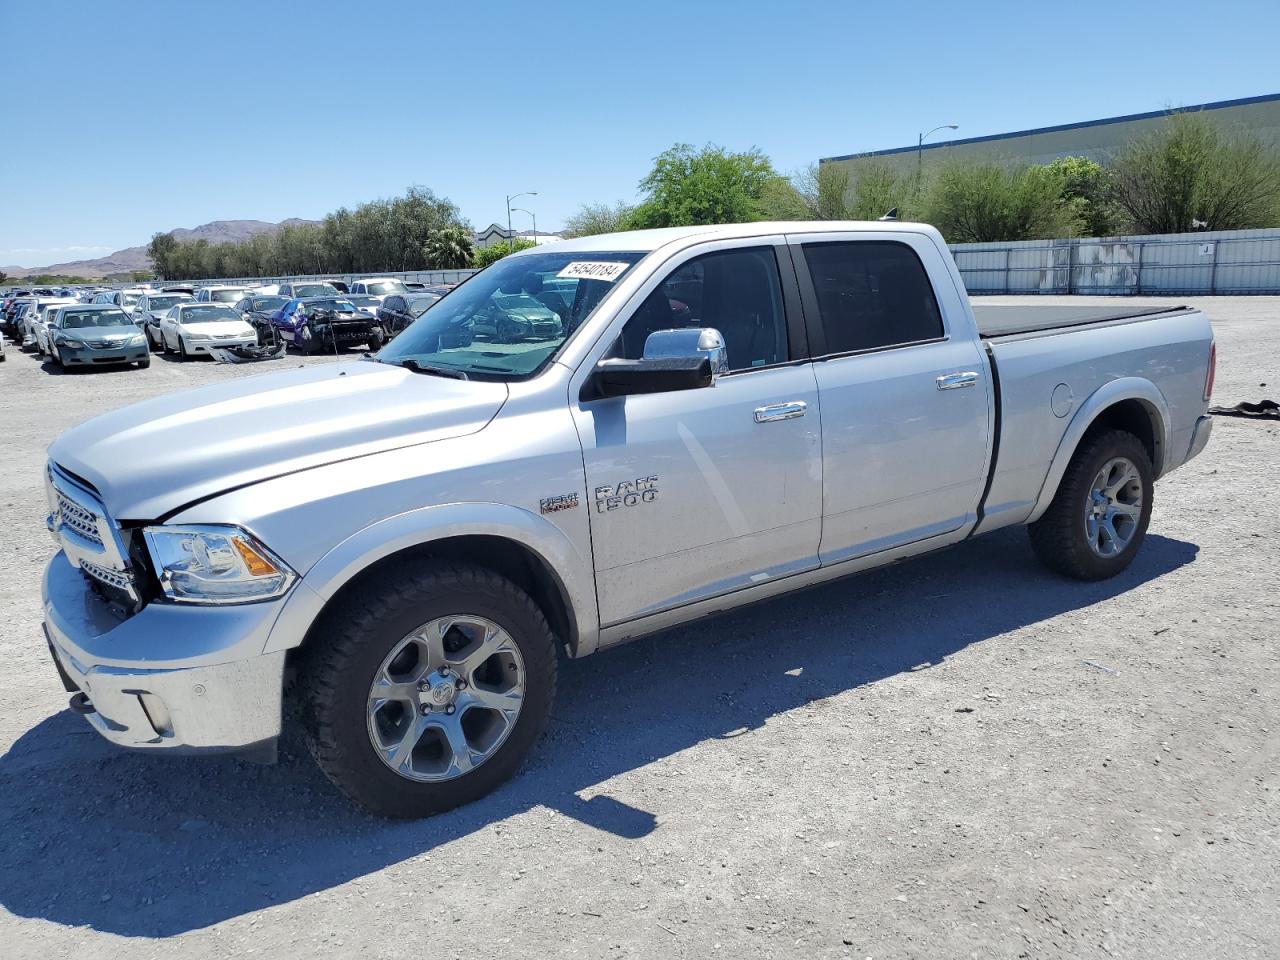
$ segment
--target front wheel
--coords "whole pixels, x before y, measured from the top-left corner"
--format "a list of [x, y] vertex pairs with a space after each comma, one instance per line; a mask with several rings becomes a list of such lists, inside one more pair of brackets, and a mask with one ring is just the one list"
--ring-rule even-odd
[[1099, 580], [1114, 576], [1128, 567], [1141, 545], [1149, 522], [1153, 497], [1153, 468], [1145, 446], [1132, 434], [1118, 429], [1087, 436], [1071, 461], [1047, 511], [1028, 528], [1033, 549], [1042, 562], [1063, 575], [1082, 580]]
[[185, 342], [180, 334], [177, 338], [178, 347], [177, 350], [180, 363], [190, 360], [190, 356], [185, 346]]
[[394, 583], [372, 583], [354, 592], [311, 639], [300, 674], [302, 720], [313, 755], [329, 779], [351, 798], [374, 813], [394, 818], [416, 818], [438, 813], [482, 797], [514, 774], [541, 732], [554, 699], [556, 676], [555, 641], [543, 613], [530, 597], [505, 578], [476, 566], [423, 562], [401, 571]]

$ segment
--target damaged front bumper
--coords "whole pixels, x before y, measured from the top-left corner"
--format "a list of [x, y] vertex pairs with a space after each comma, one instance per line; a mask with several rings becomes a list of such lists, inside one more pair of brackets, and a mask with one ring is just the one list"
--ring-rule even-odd
[[234, 752], [272, 746], [281, 733], [285, 652], [262, 653], [283, 601], [236, 605], [220, 608], [153, 603], [123, 620], [88, 587], [82, 575], [60, 551], [47, 567], [43, 583], [44, 628], [51, 651], [67, 682], [84, 695], [73, 697], [73, 705], [104, 738], [125, 747], [193, 752]]

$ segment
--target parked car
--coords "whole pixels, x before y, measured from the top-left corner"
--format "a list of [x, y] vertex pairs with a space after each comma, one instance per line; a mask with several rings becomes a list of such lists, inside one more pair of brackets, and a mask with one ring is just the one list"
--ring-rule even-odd
[[241, 314], [225, 303], [197, 302], [179, 303], [164, 314], [159, 324], [161, 349], [165, 353], [176, 352], [181, 360], [185, 361], [198, 354], [208, 354], [212, 347], [223, 348], [257, 345], [257, 333]]
[[[143, 750], [254, 750], [266, 757], [295, 708], [329, 779], [366, 807], [390, 817], [426, 816], [483, 796], [510, 777], [533, 746], [553, 706], [559, 650], [577, 658], [691, 620], [957, 543], [1002, 527], [1029, 523], [1032, 551], [1057, 573], [1092, 581], [1122, 573], [1139, 553], [1150, 518], [1155, 482], [1199, 454], [1208, 443], [1215, 353], [1211, 324], [1197, 308], [1144, 306], [973, 308], [941, 233], [923, 224], [795, 222], [690, 227], [570, 240], [509, 255], [459, 287], [370, 360], [242, 378], [108, 413], [67, 431], [49, 447], [50, 528], [62, 546], [43, 574], [44, 632], [78, 712], [109, 741]], [[558, 337], [497, 350], [487, 343], [442, 347], [442, 331], [464, 328], [531, 272], [574, 281], [573, 311]], [[79, 790], [114, 788], [101, 771], [86, 771]], [[984, 603], [1000, 602], [997, 573]], [[803, 648], [802, 629], [784, 641]]]
[[66, 367], [136, 363], [140, 369], [150, 365], [150, 354], [145, 336], [129, 313], [114, 305], [76, 305], [57, 308], [47, 328], [47, 342], [45, 350], [59, 367]]
[[378, 310], [377, 315], [388, 339], [394, 338], [441, 298], [433, 294], [427, 293], [411, 294], [396, 294], [387, 296]]
[[494, 292], [485, 309], [472, 318], [471, 325], [473, 333], [487, 336], [494, 343], [516, 343], [522, 340], [534, 338], [550, 339], [560, 337], [564, 330], [559, 315], [529, 294], [521, 293], [506, 293], [499, 289]]
[[138, 300], [147, 292], [139, 288], [129, 288], [120, 290], [107, 290], [96, 295], [90, 302], [94, 304], [115, 305], [128, 312], [134, 309]]
[[25, 326], [24, 319], [27, 311], [35, 307], [35, 299], [22, 299], [14, 303], [7, 314], [9, 318], [4, 325], [4, 332], [14, 344], [21, 349], [24, 344], [25, 336], [24, 332]]
[[371, 316], [377, 316], [378, 310], [382, 302], [376, 297], [365, 294], [344, 294], [343, 298], [351, 303], [360, 311], [368, 314]]
[[309, 281], [301, 281], [297, 282], [285, 282], [277, 285], [276, 294], [291, 299], [314, 297], [333, 297], [338, 295], [339, 291], [331, 284], [327, 282]]
[[199, 288], [195, 295], [196, 302], [205, 303], [216, 303], [233, 304], [251, 293], [249, 288], [241, 286], [217, 285], [212, 285]]
[[368, 295], [377, 297], [380, 301], [388, 295], [408, 293], [408, 289], [402, 280], [391, 278], [363, 278], [352, 282], [350, 286], [350, 293]]
[[160, 292], [165, 293], [184, 293], [194, 297], [196, 289], [193, 285], [185, 284], [173, 284], [160, 287]]
[[233, 306], [256, 331], [259, 345], [274, 342], [277, 338], [271, 320], [273, 315], [288, 303], [288, 299], [277, 295], [254, 295], [243, 298]]
[[35, 302], [36, 298], [28, 293], [24, 292], [6, 300], [0, 313], [0, 326], [7, 335], [17, 343], [21, 342], [17, 320], [18, 315], [27, 305]]
[[424, 292], [427, 288], [427, 284], [422, 282], [414, 281], [404, 281], [407, 292], [413, 293], [416, 292]]
[[145, 294], [140, 297], [133, 310], [132, 315], [135, 321], [144, 332], [148, 345], [157, 350], [161, 349], [160, 322], [164, 314], [180, 303], [195, 302], [190, 294], [182, 292], [159, 292]]
[[354, 344], [366, 344], [371, 351], [382, 347], [385, 337], [381, 326], [375, 317], [359, 310], [346, 298], [329, 296], [290, 300], [270, 318], [270, 324], [281, 339], [306, 353], [329, 352]]
[[73, 298], [39, 297], [31, 308], [23, 315], [22, 348], [35, 350], [38, 355], [43, 357], [48, 350], [47, 326], [60, 306], [78, 303]]
[[335, 288], [340, 293], [345, 295], [349, 293], [349, 284], [344, 281], [330, 278], [327, 278], [321, 282], [327, 283]]

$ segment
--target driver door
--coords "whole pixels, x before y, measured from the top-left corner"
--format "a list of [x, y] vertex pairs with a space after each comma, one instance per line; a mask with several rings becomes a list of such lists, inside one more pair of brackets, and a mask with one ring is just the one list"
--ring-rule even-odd
[[817, 385], [805, 346], [793, 268], [781, 237], [712, 243], [694, 248], [639, 291], [604, 356], [640, 359], [648, 335], [660, 329], [714, 327], [727, 346], [729, 370], [708, 387], [583, 401], [575, 392], [570, 402], [583, 448], [601, 626], [606, 627], [816, 567], [821, 525], [821, 452]]

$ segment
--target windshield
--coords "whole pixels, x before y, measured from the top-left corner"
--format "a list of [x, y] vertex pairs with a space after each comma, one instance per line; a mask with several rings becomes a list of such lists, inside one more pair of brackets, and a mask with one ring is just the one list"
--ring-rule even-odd
[[193, 299], [187, 295], [177, 294], [172, 295], [166, 295], [150, 296], [148, 303], [148, 309], [153, 311], [166, 310], [181, 302], [186, 302]]
[[126, 314], [119, 310], [94, 310], [92, 311], [79, 311], [65, 312], [62, 317], [61, 328], [66, 329], [79, 329], [97, 327], [110, 327], [129, 326], [133, 323]]
[[123, 293], [120, 295], [121, 305], [128, 307], [136, 305], [140, 298], [140, 294], [128, 293]]
[[429, 307], [439, 300], [439, 297], [428, 295], [430, 296], [414, 297], [407, 300], [408, 311], [415, 317], [421, 316]]
[[[399, 336], [375, 356], [380, 362], [400, 363], [410, 358], [425, 367], [437, 367], [500, 379], [529, 377], [541, 370], [591, 314], [610, 289], [645, 255], [640, 252], [529, 253], [501, 259], [431, 306]], [[504, 301], [517, 303], [517, 310], [502, 306]]]
[[251, 309], [255, 311], [273, 311], [278, 310], [288, 302], [287, 298], [278, 296], [263, 297], [255, 298], [251, 301]]
[[185, 308], [180, 312], [179, 321], [182, 324], [225, 321], [242, 321], [242, 316], [228, 307], [202, 304]]
[[234, 288], [232, 289], [212, 290], [209, 295], [210, 301], [221, 303], [233, 303], [243, 298], [247, 291], [242, 288]]
[[297, 284], [293, 285], [294, 297], [301, 298], [319, 296], [329, 296], [338, 294], [337, 289], [331, 285], [326, 283], [317, 283], [315, 284]]
[[390, 280], [386, 281], [373, 282], [365, 284], [366, 292], [371, 295], [380, 296], [403, 293], [408, 292], [405, 284], [397, 280]]

